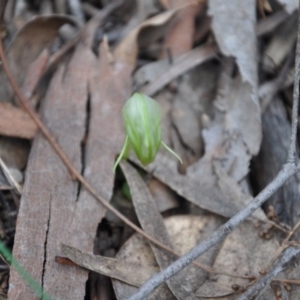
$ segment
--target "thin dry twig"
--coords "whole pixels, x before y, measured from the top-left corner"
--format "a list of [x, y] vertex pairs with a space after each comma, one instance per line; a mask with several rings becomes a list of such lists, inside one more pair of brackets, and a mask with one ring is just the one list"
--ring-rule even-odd
[[281, 283], [285, 284], [296, 285], [300, 285], [300, 280], [294, 279], [273, 279], [272, 281]]
[[264, 289], [273, 279], [275, 277], [287, 268], [292, 259], [294, 259], [299, 256], [300, 252], [300, 247], [291, 247], [286, 249], [278, 260], [276, 264], [266, 275], [261, 277], [257, 282], [247, 289], [247, 291], [241, 295], [238, 300], [244, 300], [256, 298], [262, 293]]
[[283, 242], [283, 244], [285, 243], [289, 243], [288, 242], [298, 229], [300, 226], [300, 221], [297, 222], [297, 223], [289, 233], [288, 235]]
[[298, 246], [299, 244], [299, 243], [294, 241], [290, 241], [291, 238], [300, 226], [300, 220], [293, 228], [289, 233], [282, 243], [280, 247], [279, 247], [274, 255], [274, 256], [268, 265], [263, 271], [266, 275], [266, 272], [267, 274], [274, 264], [274, 263], [278, 258], [288, 247], [293, 246]]
[[243, 209], [207, 238], [190, 251], [161, 272], [155, 275], [144, 284], [129, 300], [135, 300], [144, 299], [157, 287], [188, 265], [213, 246], [222, 241], [238, 226], [242, 223], [257, 209], [294, 174], [300, 170], [299, 160], [296, 164], [296, 140], [298, 120], [299, 85], [300, 49], [300, 26], [298, 26], [298, 35], [296, 53], [295, 73], [293, 101], [292, 132], [288, 158], [286, 163], [271, 183], [261, 192]]
[[[295, 163], [296, 161], [296, 149], [298, 121], [298, 117], [299, 95], [299, 90], [300, 68], [300, 19], [298, 16], [298, 27], [297, 38], [296, 55], [295, 62], [294, 83], [293, 99], [292, 120], [292, 129], [291, 138], [287, 161], [290, 163]], [[300, 8], [300, 4], [299, 2], [299, 6]]]

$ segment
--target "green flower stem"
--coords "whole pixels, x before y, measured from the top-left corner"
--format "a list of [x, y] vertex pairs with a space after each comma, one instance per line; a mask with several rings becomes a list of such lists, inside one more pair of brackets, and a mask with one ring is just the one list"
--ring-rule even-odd
[[182, 165], [183, 162], [180, 156], [176, 153], [170, 148], [162, 141], [161, 140], [161, 145], [172, 154], [181, 162]]
[[130, 147], [128, 136], [126, 134], [126, 139], [122, 150], [121, 153], [118, 158], [114, 165], [113, 170], [114, 174], [116, 170], [116, 168], [122, 159], [123, 158], [127, 157], [129, 155]]

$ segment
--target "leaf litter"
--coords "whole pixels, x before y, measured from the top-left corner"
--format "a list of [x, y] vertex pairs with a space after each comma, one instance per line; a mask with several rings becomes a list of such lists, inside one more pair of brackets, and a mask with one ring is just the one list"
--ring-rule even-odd
[[[41, 15], [27, 22], [6, 50], [9, 63], [15, 77], [34, 109], [38, 108], [43, 121], [76, 167], [101, 196], [109, 201], [116, 193], [136, 215], [136, 220], [143, 230], [179, 254], [184, 254], [206, 236], [216, 230], [224, 221], [239, 212], [277, 173], [286, 158], [288, 139], [291, 96], [289, 84], [282, 84], [282, 94], [261, 109], [259, 101], [259, 87], [276, 78], [277, 70], [292, 54], [297, 32], [288, 31], [288, 36], [283, 34], [285, 28], [296, 23], [296, 17], [287, 18], [283, 12], [275, 21], [275, 14], [284, 10], [291, 15], [298, 5], [293, 1], [280, 1], [276, 4], [266, 1], [259, 11], [257, 21], [255, 1], [225, 3], [221, 1], [210, 0], [205, 7], [204, 2], [160, 1], [160, 6], [151, 1], [139, 2], [133, 15], [122, 0], [103, 17], [104, 8], [93, 6], [94, 17], [87, 22], [74, 40], [57, 56], [50, 72], [49, 62], [64, 46], [63, 41], [69, 36], [58, 29], [64, 24], [69, 24], [70, 33], [78, 31], [78, 20], [70, 15]], [[0, 154], [10, 175], [15, 171], [25, 175], [12, 253], [54, 299], [83, 299], [86, 295], [87, 269], [113, 278], [113, 288], [118, 299], [126, 299], [154, 274], [167, 267], [177, 256], [147, 241], [138, 233], [130, 237], [126, 229], [122, 235], [109, 220], [107, 232], [115, 242], [109, 246], [106, 239], [99, 239], [99, 228], [109, 219], [107, 212], [81, 184], [75, 181], [34, 124], [20, 108], [1, 69], [1, 109], [0, 132], [2, 140]], [[237, 299], [269, 264], [289, 226], [294, 226], [298, 220], [298, 177], [297, 175], [270, 199], [267, 206], [255, 212], [251, 218], [226, 238], [224, 242], [202, 256], [199, 261], [207, 266], [210, 273], [194, 265], [189, 266], [156, 290], [150, 298], [161, 299], [204, 299], [208, 298]], [[161, 151], [144, 172], [135, 157], [129, 158], [136, 164], [120, 163], [126, 179], [118, 171], [116, 179], [111, 169], [125, 139], [121, 109], [135, 89], [157, 98], [163, 109], [163, 135], [166, 142], [182, 155], [185, 164], [181, 167], [165, 151]], [[16, 270], [11, 269], [8, 299], [29, 299], [36, 298]], [[11, 189], [18, 190], [17, 183], [6, 178], [0, 186], [1, 198], [11, 198], [18, 202]], [[26, 168], [27, 148], [15, 137], [30, 140], [34, 138]], [[56, 262], [54, 258], [63, 256], [73, 261], [79, 266], [65, 266]], [[41, 103], [31, 97], [42, 85], [46, 91]], [[297, 267], [290, 272], [281, 274], [281, 278], [296, 279], [300, 275]], [[273, 289], [269, 286], [262, 294], [266, 300], [274, 296]], [[287, 299], [297, 299], [297, 285], [293, 285]], [[200, 28], [201, 20], [211, 17], [211, 27]], [[127, 181], [130, 193], [120, 191], [120, 182]], [[257, 22], [265, 22], [275, 22], [257, 31]], [[264, 46], [257, 51], [257, 33]], [[278, 92], [278, 86], [269, 84], [269, 92]], [[10, 142], [15, 151], [4, 150]], [[16, 150], [24, 153], [20, 163]], [[253, 165], [252, 159], [260, 152]], [[78, 11], [69, 10], [76, 16]]]

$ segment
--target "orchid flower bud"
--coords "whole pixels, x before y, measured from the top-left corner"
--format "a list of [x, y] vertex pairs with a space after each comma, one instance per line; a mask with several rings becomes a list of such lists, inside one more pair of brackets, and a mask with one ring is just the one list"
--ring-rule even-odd
[[125, 104], [122, 112], [125, 123], [126, 133], [126, 139], [122, 150], [113, 168], [114, 172], [122, 158], [127, 158], [132, 147], [136, 155], [143, 165], [146, 166], [152, 162], [153, 162], [161, 145], [165, 147], [170, 152], [182, 163], [182, 159], [161, 140], [162, 134], [161, 126], [162, 112], [160, 105], [157, 101], [143, 94], [135, 93]]

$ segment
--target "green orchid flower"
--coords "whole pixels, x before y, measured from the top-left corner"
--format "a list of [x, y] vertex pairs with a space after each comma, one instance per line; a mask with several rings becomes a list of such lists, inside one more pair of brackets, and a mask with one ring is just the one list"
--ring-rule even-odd
[[136, 155], [143, 165], [146, 166], [152, 162], [153, 162], [161, 145], [164, 147], [178, 159], [182, 163], [181, 158], [162, 141], [162, 132], [161, 127], [162, 111], [159, 103], [155, 100], [143, 94], [135, 93], [125, 104], [122, 112], [125, 123], [126, 133], [126, 139], [122, 150], [113, 168], [114, 173], [117, 166], [122, 158], [127, 158], [132, 147]]

